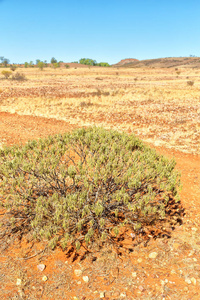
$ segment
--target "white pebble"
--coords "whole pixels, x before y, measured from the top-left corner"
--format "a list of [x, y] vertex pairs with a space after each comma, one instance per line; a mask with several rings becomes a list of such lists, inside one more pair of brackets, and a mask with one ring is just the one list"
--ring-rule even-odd
[[137, 273], [136, 272], [132, 272], [132, 277], [135, 278], [137, 277]]
[[47, 276], [43, 276], [42, 279], [43, 281], [47, 281], [48, 280]]
[[104, 298], [105, 297], [105, 293], [103, 292], [100, 293], [100, 298]]
[[81, 276], [82, 272], [83, 271], [79, 269], [75, 269], [74, 272], [75, 275], [77, 276]]
[[191, 281], [195, 286], [196, 284], [196, 280], [193, 276], [191, 279]]
[[191, 284], [191, 280], [188, 278], [186, 278], [185, 281], [186, 283]]
[[22, 281], [21, 279], [17, 279], [16, 285], [19, 286], [21, 285]]
[[153, 252], [149, 254], [149, 258], [152, 258], [153, 259], [157, 257], [158, 253], [157, 252]]
[[44, 264], [40, 264], [38, 265], [37, 266], [38, 270], [43, 271], [44, 270], [46, 266]]
[[89, 277], [87, 276], [83, 276], [83, 281], [87, 283], [89, 282]]

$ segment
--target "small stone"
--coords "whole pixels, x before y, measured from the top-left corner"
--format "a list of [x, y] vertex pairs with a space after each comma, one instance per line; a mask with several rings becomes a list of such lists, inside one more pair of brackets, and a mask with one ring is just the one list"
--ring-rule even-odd
[[194, 228], [193, 226], [192, 231], [196, 232], [198, 230], [195, 226]]
[[83, 276], [83, 281], [87, 283], [89, 282], [89, 277], [87, 276]]
[[120, 297], [125, 298], [126, 297], [126, 293], [122, 293], [121, 292]]
[[75, 295], [73, 298], [75, 300], [79, 300], [79, 297], [78, 299]]
[[140, 263], [143, 261], [142, 258], [140, 258], [137, 260], [139, 264]]
[[132, 272], [132, 277], [135, 278], [137, 277], [137, 273], [136, 272]]
[[82, 270], [78, 269], [76, 269], [75, 268], [74, 273], [76, 276], [81, 276], [82, 274]]
[[145, 290], [142, 286], [139, 286], [138, 289], [142, 292]]
[[48, 277], [47, 276], [43, 276], [42, 279], [43, 281], [47, 281], [48, 279]]
[[21, 279], [17, 279], [16, 285], [19, 286], [21, 285], [22, 281]]
[[157, 252], [153, 252], [149, 254], [149, 258], [155, 259], [157, 257], [158, 253]]
[[104, 298], [105, 297], [105, 293], [103, 292], [100, 293], [100, 298]]
[[196, 280], [193, 276], [191, 279], [191, 281], [195, 286], [196, 284]]
[[174, 243], [173, 246], [173, 247], [176, 251], [179, 247], [181, 245], [178, 243]]
[[120, 293], [117, 291], [112, 294], [113, 298], [119, 297]]
[[44, 270], [46, 266], [44, 264], [40, 264], [38, 265], [37, 266], [38, 270], [42, 271], [40, 272], [44, 271]]
[[77, 284], [79, 285], [83, 282], [80, 281], [78, 281]]
[[195, 258], [193, 258], [193, 261], [197, 262], [197, 259]]
[[186, 283], [191, 284], [191, 280], [188, 278], [186, 278], [185, 281]]

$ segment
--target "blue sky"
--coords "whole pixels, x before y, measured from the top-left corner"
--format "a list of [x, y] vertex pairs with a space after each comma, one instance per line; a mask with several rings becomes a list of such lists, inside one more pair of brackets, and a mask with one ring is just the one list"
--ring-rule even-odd
[[147, 59], [164, 57], [196, 55], [200, 57], [200, 0], [194, 0], [105, 0], [59, 0], [55, 1], [49, 0], [0, 0], [0, 55], [10, 59], [10, 63], [21, 63], [27, 61], [39, 59], [50, 61], [51, 57], [67, 62], [78, 60], [81, 58], [91, 58], [101, 62], [116, 63], [122, 59], [127, 58]]

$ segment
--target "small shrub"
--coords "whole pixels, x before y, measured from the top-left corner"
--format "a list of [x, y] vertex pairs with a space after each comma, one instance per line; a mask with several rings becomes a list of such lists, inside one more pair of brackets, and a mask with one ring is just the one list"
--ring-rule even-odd
[[86, 107], [94, 105], [93, 104], [90, 100], [86, 102], [87, 101], [84, 101], [80, 102], [80, 107], [83, 107], [81, 108]]
[[12, 80], [22, 81], [26, 80], [26, 78], [24, 74], [22, 73], [17, 72], [17, 74], [16, 72], [13, 76], [12, 74]]
[[40, 61], [37, 63], [38, 68], [42, 71], [43, 70], [45, 65], [44, 62]]
[[67, 63], [65, 66], [67, 69], [70, 68], [70, 67]]
[[167, 220], [167, 212], [169, 208], [169, 215], [173, 217], [173, 208], [169, 207], [171, 202], [176, 207], [178, 216], [178, 197], [179, 175], [174, 171], [175, 163], [161, 156], [145, 145], [135, 136], [94, 127], [86, 129], [79, 129], [74, 132], [29, 142], [23, 147], [17, 146], [7, 147], [0, 151], [0, 203], [5, 212], [0, 229], [0, 238], [15, 235], [21, 236], [27, 233], [38, 240], [46, 240], [52, 248], [61, 245], [64, 249], [69, 243], [79, 249], [82, 244], [91, 245], [95, 243], [113, 243], [122, 227], [127, 227], [136, 233], [145, 233], [145, 229], [149, 226], [157, 227]]
[[5, 78], [8, 79], [12, 73], [13, 72], [4, 70], [0, 73], [2, 73], [2, 76], [3, 74]]
[[189, 86], [193, 86], [194, 85], [194, 81], [187, 81], [187, 85]]
[[15, 65], [13, 65], [10, 67], [11, 71], [13, 71], [14, 72], [17, 68]]

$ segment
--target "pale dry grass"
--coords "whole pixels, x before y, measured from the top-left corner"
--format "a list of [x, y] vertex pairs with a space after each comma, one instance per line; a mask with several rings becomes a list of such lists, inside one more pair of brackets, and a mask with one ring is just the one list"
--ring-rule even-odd
[[[100, 125], [109, 128], [114, 128], [130, 132], [134, 132], [144, 140], [155, 145], [164, 145], [168, 147], [177, 149], [185, 152], [200, 153], [200, 71], [191, 69], [185, 69], [179, 70], [180, 74], [178, 75], [176, 69], [136, 69], [106, 68], [93, 67], [89, 68], [81, 68], [57, 69], [47, 68], [41, 71], [36, 68], [18, 69], [17, 71], [25, 74], [27, 81], [21, 82], [15, 82], [11, 80], [0, 80], [0, 110], [20, 114], [41, 116], [63, 120], [81, 126], [88, 126], [92, 124]], [[187, 80], [194, 81], [194, 86], [188, 86], [187, 84]]]

